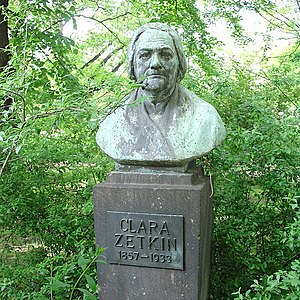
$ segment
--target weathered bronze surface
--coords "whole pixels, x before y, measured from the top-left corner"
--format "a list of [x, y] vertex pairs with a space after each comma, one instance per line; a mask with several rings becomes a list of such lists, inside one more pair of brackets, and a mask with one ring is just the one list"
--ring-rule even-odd
[[149, 23], [138, 28], [132, 38], [128, 52], [128, 67], [130, 77], [141, 85], [122, 99], [122, 105], [116, 109], [103, 120], [97, 133], [96, 139], [100, 148], [120, 165], [179, 167], [185, 166], [191, 161], [208, 153], [222, 142], [225, 137], [225, 130], [224, 125], [216, 109], [209, 103], [199, 98], [191, 91], [187, 89], [180, 83], [187, 70], [187, 65], [180, 39], [177, 33], [168, 25], [161, 23]]

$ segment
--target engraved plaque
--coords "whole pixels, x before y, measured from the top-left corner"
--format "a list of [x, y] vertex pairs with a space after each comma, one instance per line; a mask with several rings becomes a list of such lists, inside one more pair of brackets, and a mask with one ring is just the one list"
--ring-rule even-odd
[[183, 270], [184, 260], [184, 249], [183, 232], [184, 220], [183, 215], [149, 214], [145, 213], [134, 213], [107, 211], [107, 242], [108, 240], [107, 258], [109, 263], [151, 267]]

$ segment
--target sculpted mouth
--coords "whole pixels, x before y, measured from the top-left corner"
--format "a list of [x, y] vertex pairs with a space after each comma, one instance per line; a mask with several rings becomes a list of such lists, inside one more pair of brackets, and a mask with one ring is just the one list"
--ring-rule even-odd
[[150, 74], [148, 75], [147, 76], [147, 77], [152, 78], [157, 78], [166, 77], [162, 74]]

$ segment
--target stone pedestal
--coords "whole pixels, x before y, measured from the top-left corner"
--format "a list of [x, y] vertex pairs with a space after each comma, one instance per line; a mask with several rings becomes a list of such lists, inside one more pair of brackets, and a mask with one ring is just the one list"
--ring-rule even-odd
[[104, 254], [109, 262], [107, 265], [98, 264], [99, 300], [165, 300], [170, 299], [207, 300], [208, 294], [211, 254], [212, 209], [211, 185], [208, 178], [201, 175], [199, 171], [191, 173], [163, 172], [154, 172], [123, 171], [112, 172], [104, 183], [95, 186], [94, 193], [95, 228], [97, 245], [107, 248]]

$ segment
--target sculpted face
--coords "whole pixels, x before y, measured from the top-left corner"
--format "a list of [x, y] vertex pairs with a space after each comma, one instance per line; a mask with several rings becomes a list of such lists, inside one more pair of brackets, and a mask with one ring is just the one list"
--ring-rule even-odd
[[155, 94], [170, 90], [176, 83], [179, 65], [179, 61], [172, 38], [168, 33], [154, 29], [150, 29], [143, 33], [139, 38], [137, 42], [134, 59], [134, 74], [138, 82], [143, 82], [145, 85], [145, 90]]

